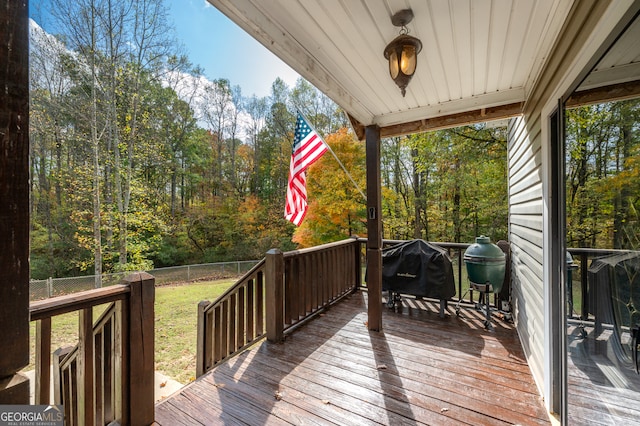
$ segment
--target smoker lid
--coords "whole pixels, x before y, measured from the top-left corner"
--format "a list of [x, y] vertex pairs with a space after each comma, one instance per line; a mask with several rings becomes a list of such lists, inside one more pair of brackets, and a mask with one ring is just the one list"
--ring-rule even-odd
[[476, 242], [468, 247], [464, 254], [464, 261], [471, 261], [485, 262], [489, 261], [499, 261], [503, 262], [505, 259], [505, 253], [496, 245], [491, 243], [490, 238], [483, 235], [475, 239]]

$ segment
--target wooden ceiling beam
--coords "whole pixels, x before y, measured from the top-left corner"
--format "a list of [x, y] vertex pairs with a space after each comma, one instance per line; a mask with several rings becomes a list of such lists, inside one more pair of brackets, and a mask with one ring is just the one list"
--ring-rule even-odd
[[365, 137], [365, 126], [356, 119], [351, 115], [351, 114], [347, 113], [346, 114], [349, 120], [353, 130], [356, 135], [358, 140], [362, 141]]
[[566, 100], [566, 108], [575, 108], [583, 106], [601, 103], [625, 100], [640, 97], [640, 79], [635, 81], [627, 82], [580, 91], [575, 92]]
[[[509, 104], [467, 111], [460, 113], [446, 115], [418, 120], [382, 127], [380, 129], [380, 136], [384, 138], [438, 130], [472, 124], [514, 117], [522, 114], [524, 102], [518, 102]], [[350, 122], [355, 133], [359, 140], [363, 140], [365, 126], [350, 115], [348, 115]]]

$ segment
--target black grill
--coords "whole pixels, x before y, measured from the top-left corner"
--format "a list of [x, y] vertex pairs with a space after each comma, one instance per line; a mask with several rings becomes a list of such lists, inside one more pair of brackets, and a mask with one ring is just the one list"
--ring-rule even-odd
[[383, 266], [382, 277], [382, 289], [389, 292], [388, 306], [393, 307], [395, 303], [400, 301], [400, 294], [437, 299], [441, 299], [441, 315], [446, 301], [456, 294], [452, 264], [446, 250], [418, 239], [402, 243], [383, 250], [382, 255]]

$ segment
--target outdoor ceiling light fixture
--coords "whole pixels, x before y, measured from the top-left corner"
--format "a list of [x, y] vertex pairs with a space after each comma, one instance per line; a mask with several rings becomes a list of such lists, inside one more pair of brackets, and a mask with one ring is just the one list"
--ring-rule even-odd
[[384, 56], [389, 62], [389, 68], [390, 76], [401, 90], [403, 97], [406, 95], [406, 88], [416, 70], [417, 62], [417, 56], [422, 48], [422, 44], [420, 40], [407, 34], [410, 32], [405, 26], [412, 20], [414, 16], [411, 9], [405, 9], [393, 14], [391, 21], [394, 26], [401, 27], [399, 36], [389, 43], [384, 50]]

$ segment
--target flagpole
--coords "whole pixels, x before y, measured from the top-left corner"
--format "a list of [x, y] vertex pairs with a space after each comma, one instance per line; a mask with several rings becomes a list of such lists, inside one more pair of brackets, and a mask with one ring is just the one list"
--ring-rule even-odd
[[301, 115], [314, 132], [318, 135], [329, 151], [333, 156], [345, 173], [349, 178], [355, 187], [360, 193], [365, 201], [366, 203], [367, 199], [366, 196], [357, 184], [335, 153], [329, 145], [306, 117], [300, 110], [301, 109], [297, 108], [297, 112]]

